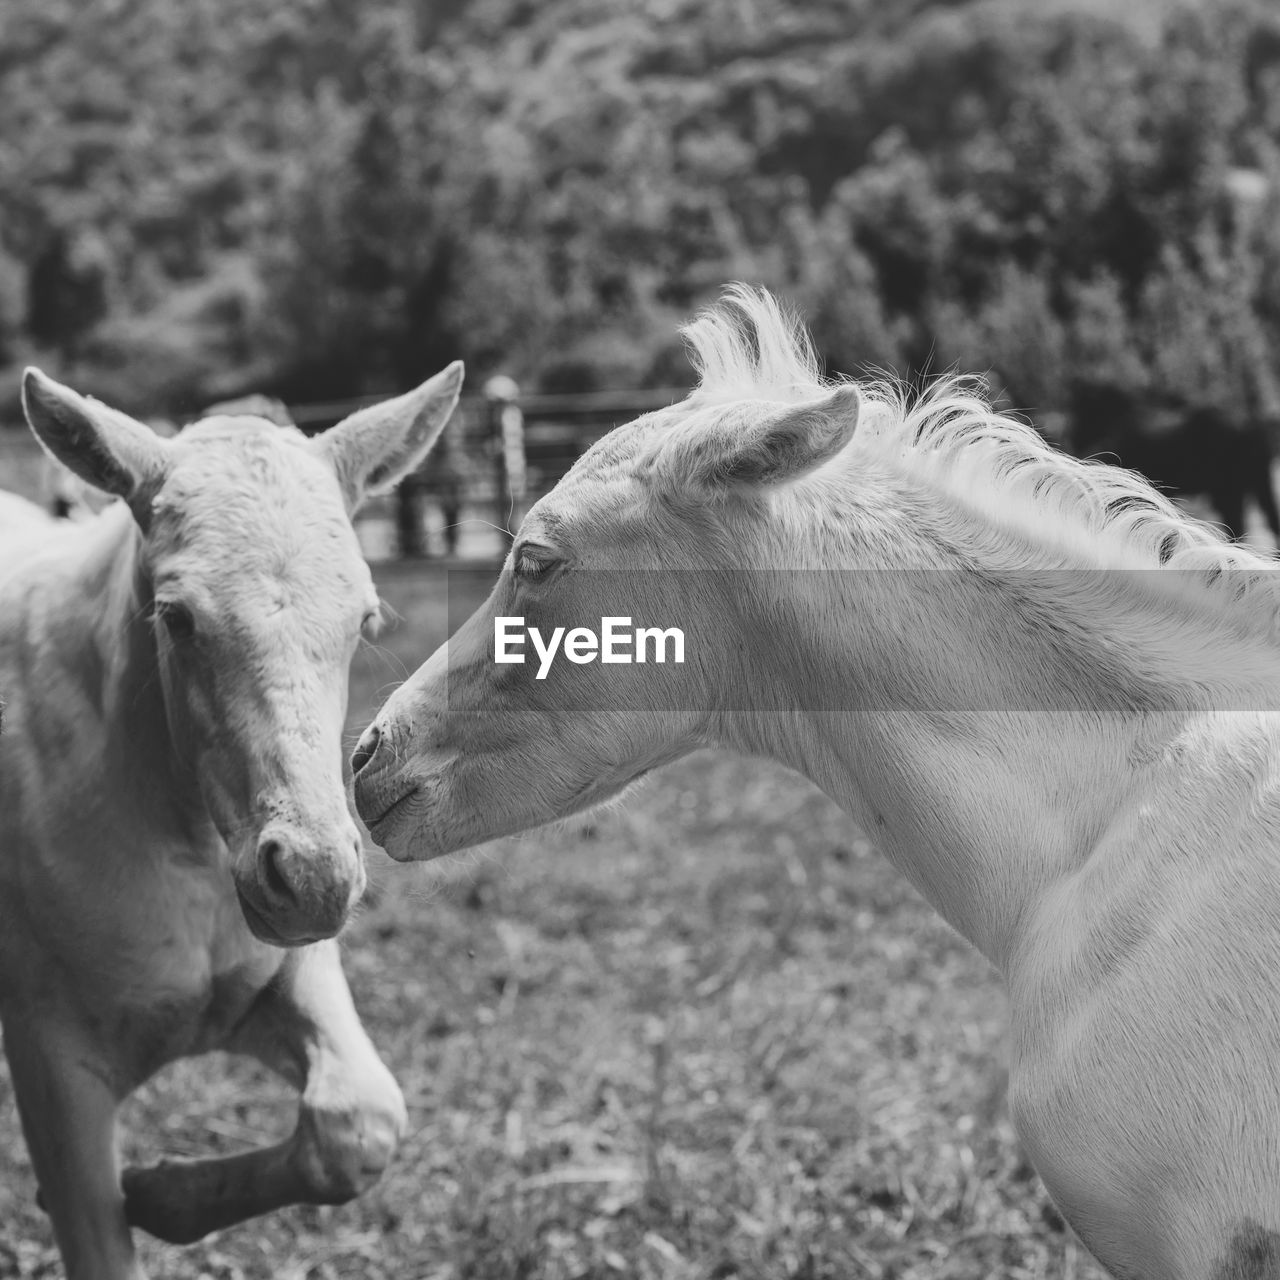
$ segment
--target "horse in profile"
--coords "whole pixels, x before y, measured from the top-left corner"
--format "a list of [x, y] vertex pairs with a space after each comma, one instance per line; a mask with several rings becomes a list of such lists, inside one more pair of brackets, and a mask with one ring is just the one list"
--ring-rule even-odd
[[[618, 793], [650, 770], [709, 743], [774, 758], [803, 773], [846, 808], [945, 918], [1003, 973], [1011, 996], [1010, 1109], [1022, 1143], [1062, 1214], [1103, 1264], [1125, 1280], [1232, 1280], [1280, 1276], [1280, 973], [1280, 578], [1272, 561], [1222, 539], [1133, 474], [1058, 453], [1025, 424], [994, 412], [966, 383], [944, 382], [916, 401], [888, 386], [823, 381], [807, 341], [768, 296], [740, 289], [686, 330], [702, 379], [688, 399], [607, 434], [525, 518], [491, 597], [389, 700], [354, 752], [356, 804], [377, 840], [399, 860], [426, 859], [582, 810]], [[684, 631], [684, 663], [640, 664], [581, 641], [571, 660], [541, 665], [494, 661], [513, 617], [553, 637], [557, 626], [607, 630], [618, 618]]]
[[1248, 500], [1256, 502], [1278, 546], [1280, 542], [1280, 513], [1272, 473], [1274, 458], [1268, 427], [1260, 421], [1237, 423], [1215, 405], [1189, 405], [1177, 399], [1147, 404], [1124, 388], [1108, 383], [1081, 383], [1073, 391], [1069, 444], [1078, 456], [1099, 457], [1139, 472], [1158, 488], [1175, 495], [1207, 497], [1231, 538], [1242, 539], [1246, 533], [1245, 517]]
[[[20, 1116], [45, 1206], [71, 1280], [140, 1280], [130, 1225], [178, 1242], [290, 1203], [342, 1203], [374, 1182], [392, 1154], [406, 1118], [402, 1096], [359, 1023], [333, 941], [365, 886], [361, 839], [348, 807], [341, 762], [349, 663], [362, 632], [376, 626], [380, 605], [350, 519], [366, 492], [385, 487], [421, 461], [455, 407], [463, 375], [456, 364], [407, 395], [361, 411], [314, 440], [251, 415], [207, 417], [171, 440], [30, 370], [23, 384], [28, 424], [49, 452], [89, 484], [120, 499], [87, 524], [60, 522], [12, 502], [0, 535], [0, 687], [7, 702], [0, 755], [0, 1021]], [[216, 1049], [254, 1054], [301, 1091], [297, 1128], [287, 1141], [240, 1155], [120, 1170], [114, 1139], [119, 1102], [168, 1061]]]

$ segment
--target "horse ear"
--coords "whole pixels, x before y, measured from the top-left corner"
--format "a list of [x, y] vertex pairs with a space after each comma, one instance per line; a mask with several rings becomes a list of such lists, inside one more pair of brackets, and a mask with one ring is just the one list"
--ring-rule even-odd
[[89, 485], [127, 501], [140, 527], [147, 528], [151, 515], [151, 501], [162, 484], [168, 470], [168, 445], [148, 427], [123, 413], [77, 393], [32, 368], [25, 369], [22, 386], [22, 405], [30, 428], [47, 451]]
[[393, 399], [358, 411], [315, 439], [314, 446], [333, 464], [350, 510], [356, 509], [368, 494], [391, 488], [420, 463], [440, 435], [458, 401], [465, 369], [461, 361], [455, 361], [415, 390]]
[[705, 431], [671, 442], [678, 456], [671, 461], [686, 481], [704, 487], [771, 484], [794, 479], [820, 466], [841, 451], [851, 439], [858, 423], [860, 400], [856, 386], [845, 383], [817, 402], [784, 407], [747, 424], [735, 415]]

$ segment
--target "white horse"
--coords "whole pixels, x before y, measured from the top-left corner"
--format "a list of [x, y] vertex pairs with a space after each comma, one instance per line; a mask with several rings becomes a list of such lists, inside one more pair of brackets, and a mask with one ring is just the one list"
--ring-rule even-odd
[[21, 534], [34, 527], [55, 525], [54, 518], [46, 510], [22, 496], [5, 490], [0, 490], [0, 537], [11, 529]]
[[[377, 839], [398, 859], [425, 859], [588, 807], [660, 764], [709, 742], [773, 757], [807, 775], [852, 813], [936, 908], [1004, 973], [1012, 1001], [1010, 1105], [1021, 1140], [1063, 1214], [1104, 1265], [1128, 1280], [1239, 1280], [1280, 1277], [1280, 715], [1280, 654], [1276, 642], [1280, 579], [1272, 564], [1182, 515], [1136, 475], [1068, 458], [952, 381], [911, 406], [888, 388], [823, 382], [807, 344], [768, 297], [741, 290], [686, 331], [703, 376], [689, 399], [605, 436], [525, 519], [492, 598], [392, 697], [356, 749], [356, 803]], [[610, 614], [686, 631], [683, 666], [591, 661], [589, 637], [573, 662], [495, 663], [496, 618], [600, 630]]]
[[[350, 657], [380, 608], [349, 517], [367, 491], [390, 483], [419, 464], [455, 407], [463, 374], [456, 364], [407, 395], [360, 412], [313, 441], [254, 417], [212, 417], [165, 441], [137, 422], [29, 371], [23, 384], [27, 420], [47, 450], [87, 482], [122, 499], [86, 525], [50, 521], [37, 511], [0, 534], [0, 688], [7, 702], [0, 752], [0, 1018], [20, 1116], [41, 1190], [71, 1280], [135, 1280], [142, 1275], [129, 1224], [179, 1242], [291, 1202], [340, 1203], [374, 1182], [392, 1154], [406, 1117], [402, 1096], [359, 1023], [333, 940], [365, 885], [360, 836], [348, 809], [340, 765]], [[120, 1100], [171, 1059], [218, 1048], [255, 1054], [302, 1091], [297, 1128], [288, 1141], [239, 1156], [119, 1170], [114, 1123]]]

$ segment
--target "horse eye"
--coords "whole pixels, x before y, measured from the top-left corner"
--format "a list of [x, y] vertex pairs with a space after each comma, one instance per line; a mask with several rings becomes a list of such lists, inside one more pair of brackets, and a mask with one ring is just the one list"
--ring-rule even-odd
[[559, 560], [547, 548], [535, 546], [525, 545], [520, 548], [515, 559], [514, 571], [517, 577], [526, 582], [539, 582], [549, 577], [559, 564]]
[[174, 601], [163, 601], [159, 600], [155, 603], [154, 618], [165, 627], [172, 641], [187, 641], [195, 635], [195, 621], [191, 612], [186, 606]]

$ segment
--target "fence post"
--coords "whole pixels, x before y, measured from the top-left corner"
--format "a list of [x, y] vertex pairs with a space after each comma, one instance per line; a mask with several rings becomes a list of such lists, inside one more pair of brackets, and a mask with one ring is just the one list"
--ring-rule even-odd
[[489, 431], [495, 466], [497, 516], [495, 523], [503, 532], [508, 543], [520, 521], [527, 486], [523, 414], [518, 404], [519, 386], [513, 379], [505, 375], [495, 375], [485, 383], [484, 392], [488, 405]]

